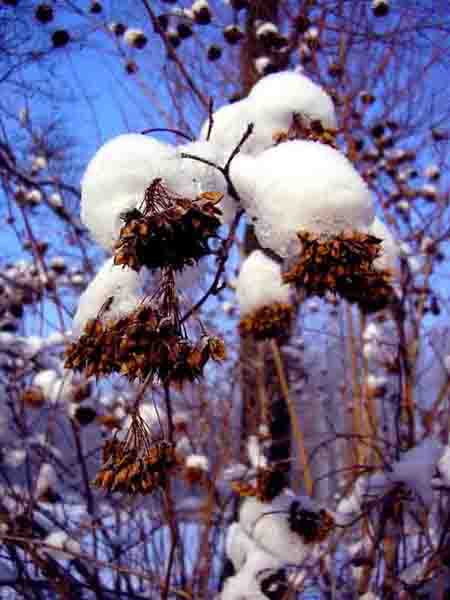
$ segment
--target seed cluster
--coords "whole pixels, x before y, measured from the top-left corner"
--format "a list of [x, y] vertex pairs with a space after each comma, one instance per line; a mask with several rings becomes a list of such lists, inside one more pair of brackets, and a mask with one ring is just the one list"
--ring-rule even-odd
[[303, 507], [299, 501], [294, 501], [291, 506], [289, 517], [289, 523], [291, 530], [301, 536], [305, 544], [323, 542], [334, 528], [335, 524], [334, 520], [330, 513], [323, 509], [317, 511], [308, 510]]
[[294, 315], [294, 309], [289, 303], [275, 302], [270, 305], [262, 307], [240, 320], [239, 327], [240, 332], [242, 336], [251, 335], [255, 339], [260, 340], [274, 338], [280, 339], [289, 335]]
[[336, 141], [337, 131], [324, 128], [320, 120], [307, 121], [298, 114], [294, 114], [292, 120], [290, 127], [287, 131], [276, 132], [273, 137], [274, 142], [276, 145], [291, 140], [303, 140], [319, 142], [330, 146], [337, 149], [337, 145]]
[[219, 362], [226, 356], [223, 341], [213, 336], [203, 336], [196, 344], [187, 338], [182, 328], [172, 316], [160, 312], [159, 308], [151, 305], [141, 305], [132, 313], [116, 321], [109, 321], [103, 324], [99, 318], [89, 320], [80, 338], [67, 349], [65, 367], [82, 372], [88, 377], [95, 375], [96, 377], [107, 376], [113, 373], [120, 373], [131, 381], [137, 378], [143, 382], [148, 376], [153, 382], [174, 383], [181, 384], [186, 381], [194, 381], [201, 376], [205, 365], [210, 358]]
[[120, 232], [119, 239], [116, 244], [114, 262], [117, 265], [127, 266], [137, 271], [143, 266], [153, 269], [167, 267], [180, 270], [199, 261], [202, 257], [211, 253], [208, 242], [210, 238], [214, 237], [221, 223], [219, 218], [221, 211], [216, 205], [224, 195], [214, 192], [203, 193], [194, 200], [176, 196], [164, 186], [161, 179], [155, 179], [146, 190], [144, 200], [140, 209], [134, 209], [123, 214], [122, 218], [125, 223]]
[[279, 495], [286, 486], [286, 473], [279, 469], [266, 467], [258, 469], [255, 484], [244, 481], [235, 481], [231, 485], [233, 491], [243, 497], [254, 497], [263, 502], [271, 502], [275, 497]]
[[332, 238], [323, 239], [306, 232], [297, 234], [303, 249], [295, 264], [282, 276], [285, 283], [292, 283], [306, 291], [307, 295], [317, 295], [322, 298], [328, 291], [338, 295], [350, 302], [357, 303], [363, 312], [369, 313], [378, 311], [386, 307], [393, 300], [393, 290], [391, 284], [391, 275], [389, 271], [380, 271], [376, 270], [373, 263], [380, 253], [382, 240], [370, 234], [355, 232], [344, 232]]
[[103, 448], [103, 463], [93, 483], [97, 487], [102, 488], [109, 492], [121, 492], [134, 495], [139, 493], [144, 495], [149, 494], [158, 488], [164, 488], [170, 474], [177, 466], [177, 460], [173, 445], [166, 441], [151, 442], [149, 430], [143, 420], [136, 414], [124, 441], [120, 441], [116, 438], [107, 441]]

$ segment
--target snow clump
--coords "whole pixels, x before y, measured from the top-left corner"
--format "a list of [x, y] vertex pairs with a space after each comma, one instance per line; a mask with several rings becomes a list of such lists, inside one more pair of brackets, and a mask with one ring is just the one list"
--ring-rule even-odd
[[236, 292], [241, 314], [242, 316], [247, 315], [263, 307], [278, 302], [289, 303], [289, 286], [282, 283], [281, 269], [280, 265], [270, 258], [260, 250], [256, 250], [250, 254], [242, 264], [237, 282], [237, 288]]
[[288, 257], [298, 253], [300, 249], [297, 233], [303, 231], [318, 235], [334, 236], [348, 229], [366, 233], [374, 218], [371, 194], [366, 184], [345, 156], [329, 146], [317, 142], [305, 141], [289, 141], [266, 151], [254, 158], [246, 156], [238, 157], [232, 164], [231, 175], [246, 210], [253, 217], [257, 238], [262, 246], [270, 249], [282, 257]]
[[126, 269], [113, 265], [113, 257], [105, 261], [100, 270], [81, 296], [73, 322], [72, 330], [74, 337], [80, 335], [89, 319], [96, 318], [102, 307], [108, 299], [112, 298], [111, 304], [105, 312], [105, 316], [109, 319], [117, 319], [130, 313], [138, 306], [142, 299], [142, 287], [143, 279], [141, 275], [130, 269]]

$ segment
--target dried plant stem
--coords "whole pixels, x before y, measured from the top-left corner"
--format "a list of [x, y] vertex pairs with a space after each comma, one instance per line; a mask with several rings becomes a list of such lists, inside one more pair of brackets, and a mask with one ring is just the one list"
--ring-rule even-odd
[[358, 368], [358, 363], [355, 340], [352, 307], [348, 304], [346, 308], [350, 359], [351, 363], [352, 386], [351, 387], [353, 398], [352, 424], [355, 443], [354, 449], [353, 464], [363, 464], [364, 449], [359, 442], [359, 438], [363, 433], [362, 408], [362, 391], [360, 383]]
[[257, 349], [256, 376], [256, 380], [257, 396], [260, 406], [261, 423], [265, 425], [269, 425], [269, 401], [266, 388], [264, 374], [264, 359], [263, 344], [259, 343], [257, 345]]
[[313, 481], [307, 455], [303, 433], [300, 427], [293, 400], [290, 395], [288, 382], [286, 376], [280, 351], [276, 340], [271, 339], [270, 343], [280, 387], [289, 412], [294, 438], [296, 442], [300, 460], [303, 471], [303, 476], [306, 493], [311, 496], [313, 491]]

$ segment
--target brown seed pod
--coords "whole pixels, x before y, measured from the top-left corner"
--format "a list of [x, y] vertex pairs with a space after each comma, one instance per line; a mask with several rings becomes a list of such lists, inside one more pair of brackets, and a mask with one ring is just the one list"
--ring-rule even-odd
[[292, 306], [286, 303], [277, 302], [261, 308], [248, 315], [241, 320], [239, 324], [239, 328], [241, 335], [246, 336], [250, 335], [259, 340], [272, 338], [279, 339], [283, 339], [289, 336], [293, 322], [294, 310]]
[[152, 269], [168, 267], [179, 270], [192, 265], [210, 252], [208, 244], [210, 238], [215, 237], [220, 224], [221, 210], [216, 206], [224, 195], [214, 192], [203, 193], [197, 198], [193, 200], [176, 196], [164, 186], [161, 179], [155, 179], [147, 189], [141, 208], [126, 212], [122, 216], [125, 223], [120, 232], [119, 239], [116, 245], [114, 261], [116, 265], [123, 265], [138, 271], [143, 266]]
[[299, 288], [305, 291], [308, 296], [316, 295], [322, 298], [328, 292], [338, 295], [350, 302], [357, 303], [363, 312], [369, 313], [384, 309], [394, 298], [394, 294], [391, 284], [391, 272], [375, 270], [374, 262], [381, 252], [381, 240], [370, 234], [355, 232], [344, 232], [334, 237], [322, 239], [307, 232], [297, 234], [304, 250], [297, 260], [283, 276], [284, 283], [293, 283]]

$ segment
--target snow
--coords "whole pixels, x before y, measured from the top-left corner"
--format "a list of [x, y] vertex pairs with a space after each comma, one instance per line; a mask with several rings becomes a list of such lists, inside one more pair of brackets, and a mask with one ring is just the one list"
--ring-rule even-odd
[[[41, 549], [56, 559], [69, 559], [74, 558], [71, 554], [79, 554], [81, 550], [79, 542], [69, 537], [69, 536], [64, 530], [55, 530], [48, 534], [43, 541], [44, 545]], [[48, 545], [54, 547], [52, 548], [45, 547]]]
[[258, 437], [254, 435], [250, 435], [247, 442], [247, 451], [250, 463], [254, 469], [267, 467], [267, 460], [262, 451], [259, 442]]
[[441, 476], [445, 485], [450, 486], [450, 446], [446, 446], [444, 452], [438, 462], [438, 469]]
[[[196, 196], [205, 192], [219, 192], [223, 194], [223, 198], [218, 205], [222, 212], [220, 218], [222, 222], [229, 225], [233, 220], [236, 213], [237, 205], [233, 198], [227, 194], [227, 184], [225, 178], [219, 170], [202, 162], [187, 158], [181, 159], [180, 167], [186, 186], [190, 186], [185, 193]], [[221, 147], [209, 141], [203, 140], [188, 143], [179, 147], [177, 151], [180, 158], [183, 153], [192, 155], [206, 160], [218, 166], [224, 166], [227, 158], [224, 153]], [[182, 179], [180, 175], [180, 184]]]
[[198, 454], [190, 454], [186, 459], [185, 463], [187, 468], [198, 469], [207, 472], [209, 469], [209, 462], [208, 458], [204, 455]]
[[300, 247], [296, 232], [305, 231], [319, 235], [335, 235], [345, 230], [367, 231], [374, 218], [371, 193], [363, 180], [345, 156], [332, 148], [320, 143], [308, 141], [289, 141], [266, 151], [254, 158], [247, 156], [238, 156], [231, 166], [231, 176], [245, 208], [254, 220], [256, 234], [261, 245], [272, 250], [283, 257], [298, 253]]
[[[246, 98], [237, 102], [223, 106], [213, 113], [213, 126], [210, 135], [209, 141], [213, 144], [222, 149], [227, 158], [237, 146], [245, 133], [249, 124], [253, 122], [252, 108], [250, 103]], [[209, 117], [202, 126], [199, 138], [201, 142], [206, 140], [210, 124]], [[251, 137], [242, 147], [241, 152], [247, 152], [251, 151]]]
[[267, 596], [261, 592], [259, 580], [262, 574], [269, 575], [270, 571], [275, 571], [279, 569], [283, 566], [282, 562], [269, 554], [261, 550], [255, 549], [249, 556], [242, 569], [234, 576], [227, 579], [221, 596], [221, 600], [267, 600]]
[[[230, 154], [237, 146], [250, 123], [254, 123], [254, 129], [252, 134], [242, 147], [241, 152], [255, 156], [274, 145], [274, 134], [285, 132], [290, 128], [294, 114], [301, 116], [305, 121], [320, 120], [325, 129], [336, 129], [336, 116], [332, 100], [322, 88], [300, 73], [292, 70], [268, 75], [260, 79], [247, 98], [222, 107], [212, 114], [214, 122], [210, 140]], [[260, 57], [257, 68], [262, 73], [270, 61], [267, 57]], [[206, 120], [201, 129], [200, 139], [205, 141], [210, 121]]]
[[282, 283], [281, 266], [261, 251], [257, 250], [251, 253], [242, 263], [237, 282], [237, 287], [236, 292], [241, 314], [241, 316], [247, 315], [265, 306], [269, 306], [275, 302], [289, 303], [289, 286]]
[[[319, 120], [325, 129], [335, 129], [337, 125], [333, 102], [324, 89], [302, 74], [294, 71], [285, 71], [268, 75], [258, 81], [250, 93], [248, 98], [252, 106], [252, 114], [258, 126], [260, 122], [273, 133], [278, 130], [287, 130], [291, 124], [293, 114], [297, 114], [307, 121]], [[255, 135], [259, 135], [257, 127]]]
[[113, 299], [109, 309], [105, 311], [104, 318], [113, 319], [118, 319], [130, 313], [138, 306], [142, 299], [143, 270], [138, 274], [134, 270], [114, 265], [112, 258], [106, 260], [94, 279], [80, 297], [78, 307], [73, 320], [72, 330], [74, 336], [79, 336], [89, 319], [96, 318], [100, 310], [106, 301], [112, 297]]
[[100, 148], [89, 163], [82, 179], [81, 216], [82, 222], [87, 226], [95, 240], [106, 249], [110, 250], [117, 239], [123, 223], [120, 217], [121, 212], [137, 207], [143, 201], [145, 191], [153, 179], [163, 176], [164, 172], [178, 164], [174, 148], [155, 139], [139, 134], [124, 134], [110, 140]]
[[43, 463], [41, 466], [35, 487], [35, 497], [38, 499], [47, 492], [48, 489], [55, 489], [57, 480], [56, 473], [54, 467], [49, 463]]
[[[252, 497], [246, 498], [240, 508], [239, 519], [241, 525], [245, 531], [257, 544], [261, 549], [279, 559], [294, 564], [301, 564], [309, 552], [308, 548], [297, 533], [291, 531], [288, 520], [290, 504], [297, 498], [288, 494], [282, 494], [271, 502], [264, 502]], [[305, 503], [308, 508], [309, 503]]]
[[379, 219], [376, 216], [369, 228], [369, 233], [382, 240], [382, 252], [378, 258], [374, 262], [374, 267], [378, 270], [388, 270], [393, 273], [398, 272], [399, 266], [398, 262], [399, 258], [399, 247], [390, 231], [384, 223]]
[[226, 536], [225, 547], [227, 556], [231, 561], [236, 571], [242, 568], [246, 560], [248, 555], [252, 548], [254, 549], [254, 543], [238, 522], [234, 522], [228, 528]]

